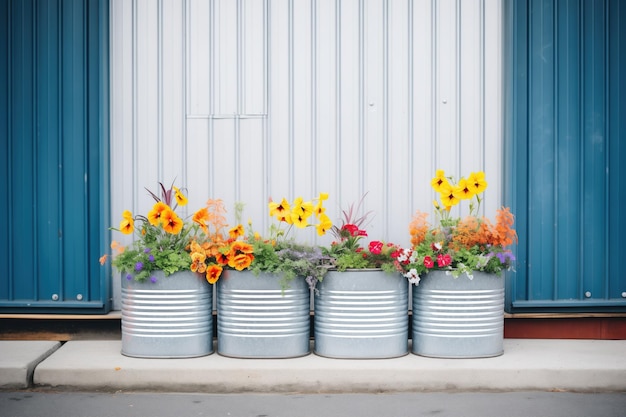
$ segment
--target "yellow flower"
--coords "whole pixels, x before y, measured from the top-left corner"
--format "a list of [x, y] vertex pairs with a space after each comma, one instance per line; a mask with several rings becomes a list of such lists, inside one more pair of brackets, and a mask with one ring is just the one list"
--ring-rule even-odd
[[178, 187], [173, 186], [173, 188], [175, 192], [175, 198], [179, 206], [185, 206], [188, 202], [188, 200], [186, 196], [182, 193]]
[[460, 199], [470, 199], [474, 196], [474, 191], [472, 190], [472, 186], [469, 181], [464, 178], [461, 178], [458, 184], [458, 187], [461, 191]]
[[450, 207], [455, 205], [459, 203], [461, 198], [462, 193], [460, 188], [456, 186], [453, 186], [446, 182], [441, 186], [440, 190], [441, 199], [445, 207], [451, 206]]
[[329, 195], [328, 193], [322, 193], [320, 192], [318, 199], [321, 204], [321, 201], [324, 201], [328, 199]]
[[474, 172], [470, 173], [468, 181], [470, 188], [474, 194], [478, 194], [484, 191], [487, 187], [487, 183], [485, 180], [485, 174], [482, 170], [478, 172]]
[[283, 198], [280, 204], [272, 201], [270, 201], [269, 206], [269, 212], [270, 216], [275, 217], [280, 221], [285, 221], [281, 219], [286, 217], [290, 210], [290, 206], [287, 200]]
[[318, 203], [314, 208], [314, 213], [317, 218], [320, 219], [323, 214], [325, 213], [326, 209], [320, 204], [322, 203]]
[[132, 234], [134, 230], [134, 221], [132, 217], [128, 218], [123, 218], [123, 219], [120, 223], [119, 230], [124, 234]]
[[321, 214], [319, 220], [320, 218], [320, 222], [316, 227], [318, 235], [321, 236], [325, 235], [328, 230], [332, 227], [332, 222], [329, 217], [325, 214]]
[[129, 210], [125, 210], [122, 215], [122, 218], [125, 219], [131, 219], [133, 218], [132, 214]]
[[436, 192], [441, 192], [441, 187], [449, 183], [446, 177], [445, 178], [445, 174], [444, 170], [437, 170], [436, 172], [436, 176], [431, 181], [431, 185]]
[[313, 205], [311, 201], [305, 202], [303, 201], [302, 197], [299, 197], [294, 200], [293, 205], [291, 212], [292, 214], [292, 220], [296, 223], [294, 217], [300, 217], [306, 220], [313, 214], [314, 209]]
[[296, 213], [292, 213], [291, 218], [292, 222], [296, 227], [301, 228], [305, 228], [308, 226], [308, 222], [306, 218]]

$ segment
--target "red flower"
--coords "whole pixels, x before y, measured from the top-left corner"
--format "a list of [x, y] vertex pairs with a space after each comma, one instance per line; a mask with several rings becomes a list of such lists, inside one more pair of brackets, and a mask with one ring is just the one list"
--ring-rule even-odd
[[354, 237], [358, 236], [358, 234], [359, 230], [357, 226], [353, 224], [345, 224], [341, 229], [347, 231], [350, 235], [350, 236]]
[[372, 254], [377, 255], [381, 254], [383, 247], [383, 243], [379, 241], [371, 241], [369, 244], [369, 250]]
[[450, 265], [452, 261], [451, 256], [448, 254], [442, 255], [444, 254], [439, 254], [437, 257], [437, 262], [439, 267], [444, 267]]
[[424, 261], [424, 263], [423, 261], [425, 267], [430, 269], [434, 267], [434, 262], [430, 256], [425, 256]]

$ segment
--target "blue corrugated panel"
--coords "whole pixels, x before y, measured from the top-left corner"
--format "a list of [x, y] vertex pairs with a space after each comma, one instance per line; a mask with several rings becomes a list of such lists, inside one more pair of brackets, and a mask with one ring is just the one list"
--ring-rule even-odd
[[109, 282], [97, 259], [106, 249], [105, 225], [108, 202], [108, 150], [108, 82], [103, 82], [108, 64], [108, 1], [94, 0], [26, 0], [22, 1], [2, 0], [0, 4], [1, 23], [0, 42], [3, 59], [0, 65], [0, 83], [6, 86], [7, 93], [0, 102], [1, 110], [2, 153], [4, 174], [0, 180], [0, 189], [8, 198], [2, 204], [3, 218], [9, 218], [0, 237], [1, 252], [7, 255], [0, 264], [0, 311], [107, 312], [109, 307]]
[[622, 143], [626, 137], [626, 96], [624, 92], [626, 84], [626, 4], [618, 1], [574, 1], [531, 0], [507, 2], [505, 9], [506, 45], [511, 49], [505, 56], [506, 74], [505, 98], [506, 112], [505, 129], [506, 203], [513, 207], [520, 236], [517, 273], [510, 274], [507, 302], [509, 310], [626, 310], [626, 276], [618, 264], [624, 246], [619, 240], [626, 230], [621, 212], [626, 205], [623, 162], [626, 152]]

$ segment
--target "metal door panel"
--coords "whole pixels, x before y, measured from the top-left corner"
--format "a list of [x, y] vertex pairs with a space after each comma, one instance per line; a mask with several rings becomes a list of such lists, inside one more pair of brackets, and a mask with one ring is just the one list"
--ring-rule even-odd
[[42, 0], [22, 1], [2, 0], [0, 8], [5, 30], [0, 33], [0, 44], [6, 58], [0, 66], [0, 82], [7, 87], [6, 101], [1, 102], [3, 116], [0, 127], [4, 138], [2, 144], [6, 161], [1, 187], [9, 197], [2, 207], [9, 221], [0, 237], [1, 253], [7, 254], [0, 271], [0, 312], [107, 312], [109, 307], [109, 285], [106, 268], [100, 268], [98, 257], [106, 251], [108, 206], [108, 2], [103, 0]]

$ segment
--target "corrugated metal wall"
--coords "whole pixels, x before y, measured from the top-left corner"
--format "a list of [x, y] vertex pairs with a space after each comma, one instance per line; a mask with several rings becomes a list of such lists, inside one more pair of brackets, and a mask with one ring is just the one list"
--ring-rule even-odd
[[623, 311], [626, 307], [626, 277], [621, 270], [624, 244], [620, 240], [626, 228], [622, 215], [626, 201], [625, 160], [626, 109], [626, 2], [610, 0], [583, 1], [523, 0], [506, 2], [506, 27], [510, 29], [507, 44], [511, 53], [507, 58], [511, 88], [507, 96], [507, 111], [512, 117], [506, 125], [512, 186], [506, 196], [518, 214], [518, 230], [520, 237], [518, 253], [519, 266], [509, 288], [511, 305], [516, 311], [561, 310]]
[[103, 234], [109, 215], [108, 184], [108, 95], [108, 0], [0, 0], [0, 195], [0, 217], [6, 221], [0, 233], [0, 312], [69, 312], [99, 313], [108, 312], [110, 306], [109, 277], [97, 260], [106, 247]]
[[[265, 231], [269, 221], [266, 204], [269, 198], [315, 197], [321, 190], [330, 193], [328, 212], [338, 221], [341, 209], [367, 192], [366, 206], [377, 214], [368, 230], [370, 237], [408, 244], [407, 225], [415, 209], [430, 210], [434, 196], [429, 181], [438, 167], [457, 177], [476, 170], [486, 170], [489, 185], [483, 207], [490, 216], [501, 205], [502, 171], [502, 17], [501, 0], [462, 1], [458, 0], [317, 0], [305, 1], [283, 0], [111, 0], [111, 86], [112, 224], [117, 224], [123, 209], [145, 213], [151, 204], [143, 186], [154, 188], [159, 180], [187, 186], [191, 211], [201, 206], [208, 197], [224, 199], [230, 208], [236, 200], [247, 203], [245, 217], [251, 217], [256, 230]], [[302, 238], [315, 239], [314, 232]]]

